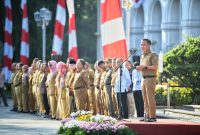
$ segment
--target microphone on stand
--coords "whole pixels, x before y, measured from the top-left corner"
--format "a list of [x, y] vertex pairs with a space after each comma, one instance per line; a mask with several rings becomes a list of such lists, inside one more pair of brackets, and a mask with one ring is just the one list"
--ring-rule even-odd
[[130, 55], [134, 54], [138, 51], [137, 50], [136, 48], [132, 48], [128, 51]]

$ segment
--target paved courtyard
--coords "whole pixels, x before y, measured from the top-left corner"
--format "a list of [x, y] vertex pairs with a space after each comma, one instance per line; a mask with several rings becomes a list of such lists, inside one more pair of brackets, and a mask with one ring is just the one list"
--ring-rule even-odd
[[60, 125], [60, 122], [55, 120], [51, 120], [43, 118], [30, 114], [19, 113], [10, 111], [12, 103], [10, 99], [9, 101], [9, 107], [4, 107], [1, 102], [0, 109], [0, 135], [56, 135], [56, 132]]

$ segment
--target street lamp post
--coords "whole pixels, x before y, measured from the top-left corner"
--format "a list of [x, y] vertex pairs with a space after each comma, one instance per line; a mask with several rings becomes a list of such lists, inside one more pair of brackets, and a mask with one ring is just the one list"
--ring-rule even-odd
[[127, 49], [130, 50], [131, 49], [130, 44], [130, 24], [131, 20], [129, 19], [131, 19], [131, 15], [130, 11], [133, 6], [133, 4], [132, 0], [122, 0], [122, 8], [126, 10], [126, 41]]
[[43, 62], [46, 62], [46, 28], [48, 25], [51, 19], [51, 13], [48, 9], [44, 8], [39, 9], [41, 10], [35, 12], [34, 14], [34, 18], [37, 23], [38, 28], [39, 27], [42, 27], [42, 58]]

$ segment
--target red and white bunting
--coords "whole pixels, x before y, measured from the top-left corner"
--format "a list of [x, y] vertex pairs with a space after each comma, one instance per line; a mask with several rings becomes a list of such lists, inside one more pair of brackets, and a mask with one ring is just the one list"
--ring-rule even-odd
[[119, 58], [126, 59], [127, 57], [127, 52], [125, 35], [124, 30], [122, 15], [120, 0], [101, 0], [101, 28], [102, 42], [104, 58]]
[[76, 29], [75, 20], [75, 15], [74, 4], [74, 0], [67, 0], [67, 6], [69, 14], [69, 36], [68, 47], [69, 45], [68, 50], [68, 57], [71, 57], [75, 59], [76, 61], [78, 58], [77, 43]]
[[27, 8], [27, 0], [22, 0], [21, 2], [21, 6], [23, 13], [22, 28], [21, 44], [20, 58], [20, 62], [27, 65], [29, 64], [29, 36], [28, 31], [29, 33], [28, 24]]
[[66, 5], [65, 0], [58, 0], [57, 6], [56, 17], [55, 26], [54, 35], [53, 42], [52, 55], [62, 55], [62, 47], [64, 36], [64, 32], [66, 21]]
[[10, 78], [11, 74], [11, 69], [13, 56], [13, 52], [12, 37], [12, 24], [13, 26], [12, 18], [12, 14], [11, 1], [9, 0], [5, 0], [6, 17], [5, 21], [4, 38], [4, 46], [3, 63], [4, 65], [3, 70], [5, 74], [5, 78], [7, 83]]

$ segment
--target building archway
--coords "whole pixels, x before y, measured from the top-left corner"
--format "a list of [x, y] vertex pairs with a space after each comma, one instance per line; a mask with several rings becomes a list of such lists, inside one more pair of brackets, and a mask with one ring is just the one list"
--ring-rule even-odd
[[161, 50], [162, 42], [161, 30], [162, 14], [161, 4], [160, 1], [156, 0], [158, 1], [154, 1], [152, 8], [152, 10], [150, 10], [150, 25], [148, 29], [149, 33], [149, 37], [152, 41], [152, 50], [157, 53]]
[[194, 37], [200, 36], [200, 16], [199, 12], [200, 6], [200, 0], [191, 0], [189, 13], [190, 25], [191, 23], [189, 30], [190, 28], [190, 35]]
[[[132, 12], [131, 16], [132, 14], [131, 20], [132, 18], [131, 23], [131, 38], [130, 36], [131, 42], [131, 47], [134, 48], [139, 48], [140, 46], [140, 42], [143, 37], [144, 37], [144, 33], [143, 29], [144, 25], [144, 15], [143, 6], [141, 6], [137, 9], [134, 8], [132, 11]], [[137, 51], [137, 55], [138, 54], [141, 52]]]
[[181, 5], [180, 0], [172, 0], [169, 6], [169, 13], [168, 20], [169, 18], [169, 23], [166, 24], [165, 28], [166, 28], [168, 32], [167, 33], [169, 38], [167, 38], [168, 42], [167, 40], [166, 43], [165, 47], [166, 51], [168, 51], [173, 48], [177, 46], [177, 44], [178, 46], [181, 40], [181, 36], [182, 36], [180, 24], [181, 24]]

